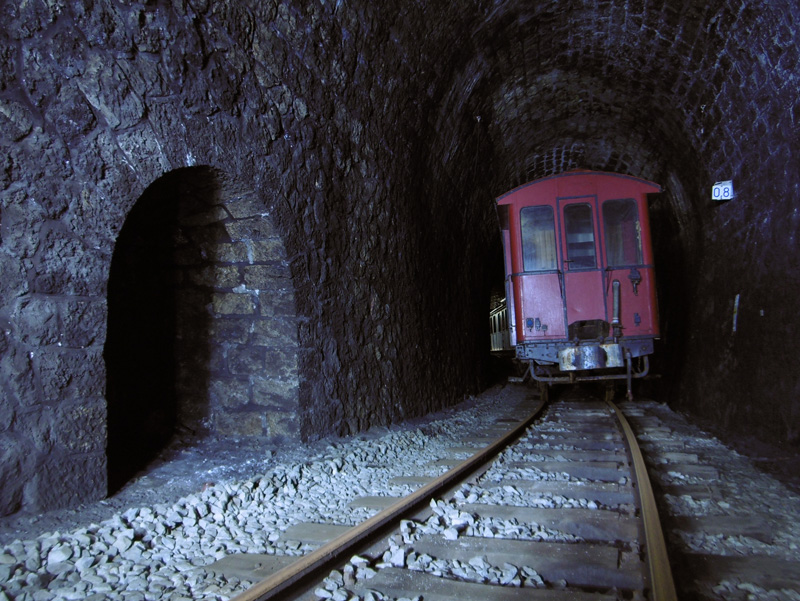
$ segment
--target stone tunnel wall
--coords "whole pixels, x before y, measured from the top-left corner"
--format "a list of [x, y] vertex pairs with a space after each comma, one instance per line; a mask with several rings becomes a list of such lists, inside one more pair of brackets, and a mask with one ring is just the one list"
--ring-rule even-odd
[[[478, 332], [468, 324], [483, 321], [485, 308], [466, 291], [452, 290], [451, 271], [461, 269], [458, 287], [478, 285], [486, 266], [477, 244], [461, 255], [467, 232], [495, 227], [485, 221], [486, 205], [474, 209], [475, 180], [462, 176], [446, 186], [424, 184], [420, 177], [434, 177], [425, 130], [436, 122], [435, 107], [445, 85], [440, 57], [452, 43], [445, 30], [423, 43], [424, 33], [400, 27], [409, 8], [336, 3], [200, 2], [125, 6], [109, 1], [65, 5], [37, 1], [3, 5], [4, 30], [0, 43], [0, 109], [2, 152], [0, 219], [0, 368], [3, 399], [0, 403], [0, 513], [44, 510], [102, 497], [107, 489], [108, 408], [106, 355], [109, 277], [120, 234], [138, 203], [172, 174], [200, 166], [223, 177], [222, 196], [205, 212], [177, 225], [174, 252], [199, 223], [218, 224], [229, 237], [213, 243], [218, 259], [195, 270], [175, 261], [176, 296], [190, 294], [193, 286], [212, 300], [198, 319], [217, 343], [206, 364], [191, 368], [209, 383], [206, 391], [184, 389], [185, 396], [206, 394], [209, 406], [184, 405], [176, 419], [218, 433], [280, 435], [308, 438], [352, 432], [438, 409], [480, 388]], [[256, 296], [262, 277], [281, 277], [267, 264], [287, 266], [286, 298], [293, 297], [294, 325], [263, 334], [287, 338], [283, 346], [239, 348], [239, 341], [275, 327], [271, 319], [239, 318], [268, 305]], [[254, 251], [262, 234], [236, 236], [230, 231], [269, 214], [268, 240], [280, 241], [279, 261], [269, 248], [261, 258]], [[292, 392], [297, 398], [296, 411], [269, 406], [270, 394]], [[250, 377], [259, 365], [280, 366], [285, 379]], [[452, 231], [436, 222], [452, 210], [459, 214], [460, 226]], [[444, 262], [429, 261], [447, 247], [454, 255]], [[423, 11], [416, 6], [410, 21], [423, 22]]]
[[[481, 387], [490, 274], [500, 253], [491, 199], [527, 179], [573, 167], [612, 169], [652, 178], [666, 188], [655, 207], [656, 244], [662, 266], [662, 311], [667, 317], [667, 378], [679, 404], [733, 426], [752, 422], [761, 432], [796, 438], [798, 383], [783, 366], [800, 343], [793, 299], [798, 287], [796, 243], [798, 180], [792, 157], [797, 156], [797, 9], [766, 2], [749, 5], [733, 0], [677, 7], [669, 2], [538, 2], [392, 3], [301, 1], [211, 2], [200, 0], [123, 5], [109, 0], [68, 4], [35, 0], [3, 4], [0, 43], [0, 380], [0, 511], [41, 510], [100, 497], [106, 492], [107, 368], [103, 354], [107, 338], [109, 272], [120, 233], [139, 200], [166, 175], [197, 166], [222, 175], [220, 203], [205, 215], [230, 236], [213, 244], [255, 243], [259, 234], [231, 237], [230, 226], [269, 215], [270, 225], [260, 224], [283, 252], [219, 260], [193, 271], [185, 265], [181, 294], [193, 288], [218, 301], [207, 304], [219, 350], [194, 371], [218, 383], [201, 390], [220, 407], [253, 413], [248, 433], [277, 434], [262, 393], [295, 387], [297, 408], [281, 417], [285, 434], [308, 438], [359, 431], [442, 407]], [[262, 306], [248, 277], [280, 277], [293, 298], [293, 325], [268, 334], [288, 338], [285, 346], [243, 351], [261, 322], [250, 317], [222, 319], [234, 305], [244, 313]], [[738, 198], [721, 206], [706, 200], [709, 183], [730, 177], [737, 182]], [[186, 405], [181, 420], [229, 433], [212, 411]], [[250, 376], [262, 362], [287, 366], [282, 383]], [[740, 297], [739, 329], [732, 331], [732, 302]], [[285, 266], [282, 275], [249, 267]], [[246, 212], [233, 212], [238, 198], [246, 199]], [[756, 393], [769, 411], [756, 415]]]
[[[688, 136], [704, 169], [702, 182], [685, 184], [701, 226], [699, 252], [693, 256], [695, 287], [688, 301], [686, 351], [675, 389], [675, 406], [707, 417], [733, 439], [739, 434], [754, 435], [775, 444], [800, 443], [800, 372], [790, 364], [800, 352], [800, 320], [796, 309], [800, 292], [800, 171], [796, 165], [800, 150], [800, 119], [798, 29], [800, 9], [787, 3], [764, 3], [760, 6], [730, 3], [730, 8], [707, 18], [708, 39], [718, 50], [705, 60], [715, 65], [688, 93], [696, 109], [685, 115]], [[711, 183], [733, 179], [736, 197], [727, 203], [711, 200]]]
[[[789, 358], [800, 353], [800, 321], [795, 310], [800, 289], [797, 246], [800, 176], [797, 169], [798, 141], [798, 27], [800, 7], [792, 3], [730, 1], [706, 3], [642, 2], [578, 2], [566, 9], [557, 2], [497, 3], [472, 35], [472, 63], [462, 85], [474, 89], [472, 110], [489, 118], [495, 192], [502, 192], [529, 179], [577, 167], [620, 171], [651, 179], [663, 185], [664, 193], [651, 203], [663, 336], [656, 361], [661, 380], [648, 391], [681, 409], [706, 417], [733, 439], [744, 432], [780, 444], [799, 442], [800, 380]], [[737, 190], [736, 199], [721, 204], [710, 200], [713, 182], [732, 179]], [[734, 329], [734, 307], [738, 295], [737, 325]]]
[[[246, 436], [297, 437], [299, 431], [297, 355], [297, 330], [294, 292], [283, 243], [269, 216], [254, 193], [238, 194], [231, 200], [185, 216], [182, 231], [185, 243], [179, 248], [177, 299], [179, 323], [177, 329], [178, 355], [186, 361], [180, 364], [178, 420], [194, 430], [209, 429], [221, 435]], [[207, 330], [198, 329], [198, 319], [186, 307], [205, 311], [210, 322]], [[207, 358], [197, 351], [204, 346], [211, 347]]]

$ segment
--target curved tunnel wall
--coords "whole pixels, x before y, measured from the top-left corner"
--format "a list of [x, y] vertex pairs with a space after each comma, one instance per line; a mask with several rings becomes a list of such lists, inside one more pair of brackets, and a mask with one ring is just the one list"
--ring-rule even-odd
[[[577, 167], [626, 172], [660, 182], [665, 192], [651, 202], [664, 337], [659, 364], [662, 398], [683, 409], [699, 413], [733, 432], [753, 431], [767, 440], [798, 441], [799, 381], [785, 360], [796, 353], [799, 323], [793, 312], [800, 289], [797, 276], [798, 172], [793, 165], [798, 148], [797, 7], [771, 3], [718, 2], [710, 4], [659, 2], [570, 3], [568, 10], [555, 1], [528, 6], [507, 2], [490, 6], [470, 37], [472, 62], [462, 70], [454, 87], [473, 90], [468, 100], [448, 110], [465, 109], [490, 124], [492, 191], [498, 194], [528, 180]], [[738, 198], [725, 204], [710, 200], [711, 183], [733, 178]], [[739, 294], [736, 331], [733, 326], [733, 307]]]
[[[106, 340], [108, 277], [114, 247], [126, 217], [148, 187], [172, 170], [203, 165], [225, 174], [269, 216], [285, 249], [296, 308], [297, 398], [296, 435], [305, 438], [352, 432], [441, 408], [482, 387], [489, 291], [499, 253], [492, 198], [529, 179], [575, 167], [619, 170], [658, 181], [665, 189], [653, 208], [665, 336], [663, 376], [673, 402], [736, 427], [750, 422], [763, 433], [779, 432], [782, 441], [797, 437], [798, 381], [781, 368], [800, 340], [792, 293], [799, 289], [795, 238], [798, 230], [797, 119], [797, 9], [768, 3], [558, 2], [381, 3], [355, 2], [184, 2], [128, 6], [104, 0], [67, 7], [41, 1], [3, 5], [5, 27], [0, 40], [0, 161], [0, 324], [2, 511], [47, 509], [102, 496], [105, 491], [106, 372], [101, 353]], [[731, 178], [737, 186], [737, 199], [717, 206], [707, 197], [711, 182]], [[740, 294], [739, 328], [731, 332], [732, 302]], [[756, 413], [755, 393], [767, 411]]]

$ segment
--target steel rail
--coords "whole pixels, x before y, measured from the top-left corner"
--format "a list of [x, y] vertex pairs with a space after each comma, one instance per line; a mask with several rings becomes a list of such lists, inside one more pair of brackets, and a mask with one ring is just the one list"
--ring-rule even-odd
[[605, 401], [615, 413], [624, 433], [631, 456], [640, 502], [646, 547], [648, 575], [652, 593], [652, 601], [677, 601], [677, 597], [663, 533], [653, 492], [642, 453], [632, 429], [628, 421], [618, 407], [612, 401]]
[[395, 521], [406, 515], [418, 510], [434, 496], [476, 471], [520, 436], [533, 421], [538, 418], [547, 403], [540, 401], [533, 412], [496, 441], [479, 451], [438, 478], [409, 495], [400, 499], [394, 504], [307, 555], [299, 557], [297, 561], [276, 572], [235, 597], [230, 601], [267, 601], [281, 598], [293, 586], [326, 569], [330, 570], [345, 559], [345, 554], [350, 553]]

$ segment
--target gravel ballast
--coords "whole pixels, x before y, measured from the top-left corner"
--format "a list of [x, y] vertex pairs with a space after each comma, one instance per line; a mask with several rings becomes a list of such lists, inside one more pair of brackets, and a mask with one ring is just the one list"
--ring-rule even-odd
[[[79, 525], [83, 513], [90, 520], [108, 513], [103, 504], [37, 518], [16, 518], [4, 526], [0, 559], [0, 601], [45, 601], [53, 599], [106, 599], [135, 600], [158, 599], [226, 599], [246, 588], [246, 583], [206, 572], [203, 567], [229, 554], [246, 553], [300, 555], [310, 550], [305, 544], [280, 538], [283, 530], [296, 523], [313, 522], [355, 525], [378, 510], [348, 507], [349, 502], [359, 496], [401, 496], [412, 491], [411, 487], [391, 485], [389, 479], [413, 473], [435, 476], [447, 470], [443, 467], [425, 467], [433, 460], [448, 457], [447, 448], [484, 425], [492, 423], [503, 409], [496, 399], [504, 393], [496, 389], [448, 411], [392, 428], [376, 428], [362, 436], [288, 448], [278, 453], [248, 445], [248, 451], [264, 459], [237, 456], [226, 443], [219, 459], [228, 466], [209, 464], [210, 449], [171, 449], [170, 455], [184, 456], [184, 467], [164, 464], [122, 493], [121, 498], [136, 499], [151, 497], [153, 489], [138, 492], [137, 487], [149, 488], [153, 479], [168, 479], [162, 487], [165, 496], [193, 486], [197, 490], [170, 503], [164, 502], [117, 511], [104, 519]], [[238, 463], [238, 471], [265, 469], [249, 477], [222, 481], [215, 476], [237, 470], [229, 464]], [[44, 524], [58, 527], [35, 537], [10, 539], [10, 535], [39, 530]], [[192, 463], [205, 467], [192, 477]]]
[[[402, 496], [413, 488], [389, 482], [394, 476], [438, 475], [447, 468], [430, 466], [431, 462], [451, 456], [447, 450], [502, 417], [511, 387], [492, 389], [447, 411], [391, 428], [378, 428], [356, 437], [268, 449], [249, 442], [229, 441], [178, 444], [165, 453], [165, 459], [107, 502], [37, 517], [16, 516], [0, 523], [0, 601], [97, 600], [228, 599], [246, 588], [249, 582], [208, 572], [204, 567], [227, 555], [239, 553], [301, 555], [312, 548], [281, 536], [289, 526], [304, 522], [355, 525], [378, 510], [348, 507], [349, 502], [360, 496]], [[594, 507], [588, 501], [520, 491], [512, 486], [493, 488], [464, 486], [452, 501], [433, 503], [433, 517], [424, 523], [405, 522], [400, 536], [380, 559], [357, 558], [320, 591], [319, 597], [351, 599], [342, 587], [350, 581], [366, 578], [383, 567], [406, 567], [468, 581], [489, 581], [512, 586], [544, 586], [537, 573], [527, 566], [493, 566], [481, 560], [447, 564], [407, 551], [417, 533], [439, 533], [442, 537], [485, 536], [569, 542], [576, 538], [538, 526], [495, 519], [479, 519], [458, 509], [464, 503], [503, 501], [526, 507]], [[730, 450], [662, 405], [652, 403], [638, 406], [657, 416], [671, 434], [665, 438], [671, 446], [679, 436], [687, 447], [705, 449], [726, 482], [735, 488], [735, 496], [721, 502], [687, 496], [665, 497], [669, 511], [677, 515], [744, 515], [765, 511], [775, 529], [771, 543], [745, 537], [716, 537], [711, 533], [671, 533], [672, 542], [699, 553], [773, 556], [797, 561], [800, 536], [800, 498], [771, 477], [760, 472], [745, 457]], [[751, 582], [720, 581], [709, 595], [727, 599], [800, 599], [795, 591], [768, 591]], [[541, 478], [532, 470], [511, 470], [495, 464], [483, 477], [488, 481]], [[667, 485], [677, 479], [685, 482], [692, 477], [668, 469], [659, 471]], [[649, 437], [653, 449], [659, 445], [658, 436]], [[513, 450], [506, 459], [516, 459]]]

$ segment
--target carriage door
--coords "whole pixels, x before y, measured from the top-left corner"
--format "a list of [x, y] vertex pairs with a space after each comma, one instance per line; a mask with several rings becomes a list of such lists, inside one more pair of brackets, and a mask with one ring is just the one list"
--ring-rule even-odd
[[588, 320], [606, 320], [605, 299], [603, 288], [603, 274], [600, 262], [601, 256], [598, 246], [599, 237], [597, 228], [596, 197], [592, 196], [559, 200], [562, 251], [564, 290], [566, 304], [567, 324]]

